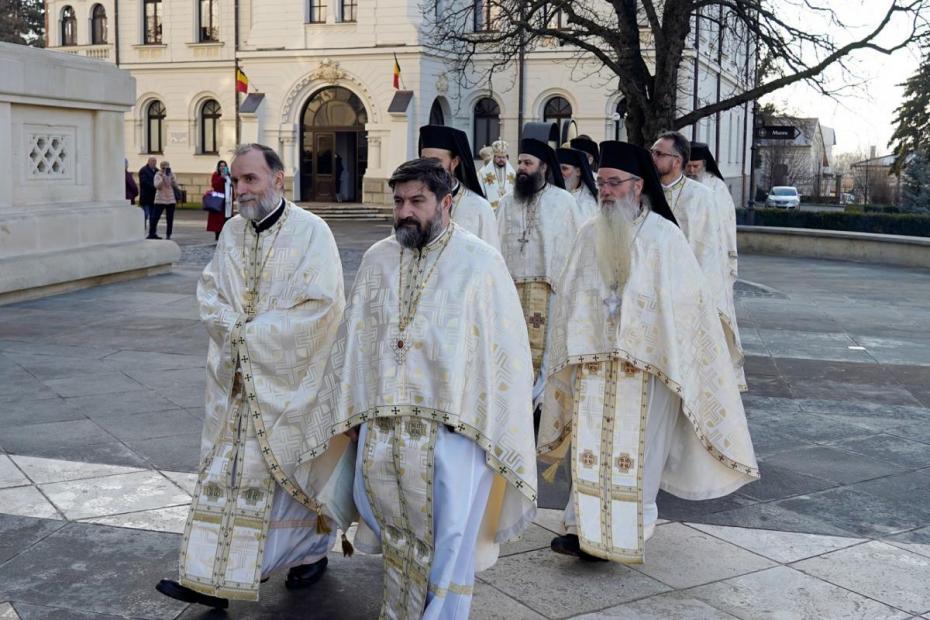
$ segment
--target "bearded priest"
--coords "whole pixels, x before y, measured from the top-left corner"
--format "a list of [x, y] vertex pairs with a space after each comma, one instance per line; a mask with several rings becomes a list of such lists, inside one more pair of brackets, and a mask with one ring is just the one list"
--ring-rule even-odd
[[680, 132], [667, 132], [660, 135], [651, 149], [652, 158], [661, 181], [665, 197], [692, 249], [706, 279], [710, 293], [715, 301], [726, 336], [733, 367], [741, 391], [745, 391], [747, 387], [743, 368], [744, 358], [736, 320], [736, 313], [733, 297], [728, 253], [729, 243], [725, 234], [726, 224], [715, 201], [713, 192], [706, 186], [684, 175], [685, 166], [690, 160], [690, 143]]
[[428, 125], [420, 128], [419, 148], [420, 156], [438, 159], [453, 179], [451, 217], [459, 226], [477, 236], [496, 249], [500, 249], [495, 214], [489, 202], [485, 198], [474, 167], [472, 163], [471, 150], [467, 136], [463, 131], [451, 127], [435, 125]]
[[[232, 183], [237, 194], [239, 215], [225, 225], [210, 263], [206, 267], [196, 288], [200, 314], [209, 335], [205, 420], [201, 441], [201, 464], [182, 543], [179, 566], [180, 581], [162, 580], [156, 588], [163, 594], [184, 601], [225, 609], [229, 599], [258, 601], [260, 580], [276, 569], [290, 568], [285, 584], [290, 588], [302, 588], [317, 582], [327, 567], [327, 552], [334, 543], [333, 510], [299, 488], [293, 477], [311, 397], [315, 396], [344, 307], [343, 279], [339, 254], [331, 231], [320, 218], [284, 200], [284, 166], [274, 150], [255, 143], [238, 148], [231, 166]], [[330, 474], [325, 463], [315, 470], [316, 478], [325, 483]]]
[[598, 144], [587, 135], [580, 135], [569, 141], [569, 146], [574, 149], [579, 150], [586, 153], [589, 165], [593, 172], [597, 171], [599, 163], [600, 153]]
[[512, 192], [515, 177], [515, 173], [508, 156], [508, 144], [499, 138], [491, 144], [493, 158], [479, 170], [478, 176], [486, 198], [496, 212], [501, 199]]
[[530, 402], [532, 379], [529, 346], [520, 315], [519, 300], [500, 253], [456, 223], [450, 216], [452, 178], [434, 158], [406, 161], [388, 180], [394, 195], [394, 234], [372, 246], [363, 257], [305, 439], [304, 461], [314, 459], [336, 433], [347, 432], [358, 440], [354, 495], [361, 519], [354, 543], [361, 551], [384, 554], [384, 588], [381, 618], [468, 618], [476, 572], [496, 562], [499, 543], [514, 537], [527, 527], [536, 511], [536, 466]]
[[557, 281], [574, 240], [577, 229], [575, 214], [577, 207], [574, 197], [564, 189], [564, 183], [555, 153], [548, 144], [532, 138], [522, 140], [518, 160], [518, 168], [514, 192], [503, 199], [497, 213], [502, 252], [511, 276], [517, 287], [528, 332], [533, 359], [534, 382], [533, 399], [537, 402], [543, 392], [545, 374], [543, 370], [548, 330], [548, 317], [551, 300], [557, 292]]
[[601, 213], [582, 227], [566, 266], [552, 317], [551, 372], [546, 387], [539, 436], [539, 451], [544, 461], [556, 461], [543, 476], [549, 481], [560, 459], [571, 449], [572, 488], [563, 519], [567, 534], [551, 541], [552, 550], [587, 560], [603, 559], [624, 563], [643, 563], [645, 541], [652, 535], [658, 514], [656, 499], [659, 488], [690, 501], [723, 496], [760, 477], [723, 330], [699, 266], [664, 197], [647, 150], [622, 142], [601, 142], [601, 165], [598, 171]]
[[598, 210], [597, 194], [598, 194], [593, 173], [588, 163], [589, 155], [582, 151], [570, 148], [559, 148], [556, 152], [566, 189], [572, 194], [576, 201], [577, 208], [575, 218], [577, 222], [583, 223], [597, 214]]
[[690, 159], [686, 167], [688, 177], [697, 181], [710, 188], [723, 225], [723, 231], [726, 244], [728, 258], [731, 298], [733, 294], [732, 288], [738, 275], [737, 226], [735, 204], [715, 159], [707, 144], [696, 142], [691, 142]]

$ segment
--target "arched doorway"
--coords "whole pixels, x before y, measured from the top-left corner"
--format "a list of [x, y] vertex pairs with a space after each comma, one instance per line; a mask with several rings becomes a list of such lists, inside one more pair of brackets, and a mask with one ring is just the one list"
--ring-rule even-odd
[[325, 88], [315, 93], [307, 102], [301, 115], [300, 174], [300, 195], [303, 200], [322, 202], [335, 201], [358, 202], [361, 195], [362, 179], [367, 166], [367, 140], [365, 128], [368, 119], [366, 110], [360, 99], [354, 93], [344, 88], [336, 86]]

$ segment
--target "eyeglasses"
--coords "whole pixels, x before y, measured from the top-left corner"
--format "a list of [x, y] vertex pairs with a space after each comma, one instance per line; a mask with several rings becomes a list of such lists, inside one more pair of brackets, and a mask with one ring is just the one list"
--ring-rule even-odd
[[636, 176], [625, 179], [609, 179], [605, 180], [601, 179], [596, 179], [595, 183], [598, 189], [601, 189], [606, 186], [614, 189], [619, 187], [625, 183], [628, 182], [637, 180]]
[[653, 157], [659, 157], [680, 158], [681, 156], [677, 154], [663, 152], [657, 149], [653, 149], [650, 151]]

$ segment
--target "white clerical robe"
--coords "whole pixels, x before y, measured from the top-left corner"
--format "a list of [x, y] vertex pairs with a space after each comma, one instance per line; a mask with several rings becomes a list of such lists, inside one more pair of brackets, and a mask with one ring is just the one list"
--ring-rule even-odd
[[579, 227], [591, 218], [598, 214], [599, 210], [597, 197], [593, 195], [586, 185], [582, 183], [579, 187], [571, 192], [576, 201], [577, 209], [575, 215], [575, 219]]
[[577, 204], [569, 192], [548, 184], [529, 202], [520, 201], [513, 193], [503, 199], [497, 212], [498, 227], [502, 253], [512, 278], [517, 286], [530, 340], [535, 373], [534, 400], [538, 400], [544, 388], [547, 333], [549, 328], [548, 315], [553, 296], [558, 294], [557, 283], [574, 240], [577, 227], [575, 215]]
[[[343, 279], [338, 250], [328, 226], [319, 218], [287, 202], [280, 218], [269, 229], [257, 234], [250, 223], [239, 215], [226, 223], [211, 261], [206, 267], [196, 290], [201, 315], [210, 337], [207, 363], [206, 412], [201, 444], [201, 465], [180, 553], [180, 583], [197, 591], [224, 598], [258, 600], [259, 579], [272, 570], [317, 561], [332, 547], [331, 511], [318, 498], [303, 492], [293, 478], [311, 398], [315, 395], [344, 306]], [[324, 483], [330, 475], [324, 464], [315, 474]]]
[[503, 168], [497, 167], [493, 160], [479, 169], [478, 175], [484, 194], [494, 210], [498, 209], [500, 200], [505, 196], [511, 194], [515, 178], [515, 171], [508, 160]]
[[715, 300], [726, 335], [733, 366], [741, 390], [746, 390], [746, 381], [743, 368], [744, 356], [740, 339], [733, 296], [727, 240], [724, 231], [726, 227], [712, 191], [706, 186], [682, 175], [679, 180], [664, 189], [666, 198], [679, 225], [690, 245], [705, 277], [711, 294]]
[[738, 276], [737, 224], [736, 215], [736, 207], [729, 189], [724, 181], [712, 174], [704, 172], [698, 181], [709, 187], [713, 192], [715, 204], [719, 211], [722, 224], [722, 230], [726, 245], [728, 258], [730, 280], [734, 283]]
[[[581, 228], [565, 270], [552, 316], [551, 372], [546, 388], [539, 432], [539, 452], [547, 460], [560, 459], [571, 444], [574, 518], [582, 548], [593, 555], [621, 562], [641, 562], [647, 533], [646, 504], [655, 502], [657, 474], [663, 489], [684, 499], [701, 500], [723, 496], [758, 478], [759, 473], [721, 322], [697, 263], [682, 232], [675, 225], [647, 209], [636, 219], [630, 277], [619, 293], [602, 277], [596, 261], [596, 218]], [[662, 428], [650, 430], [652, 421]]]
[[451, 217], [459, 226], [477, 236], [499, 251], [500, 245], [495, 214], [489, 202], [460, 183], [453, 199]]
[[[536, 511], [536, 474], [531, 399], [532, 374], [529, 348], [515, 289], [500, 253], [454, 223], [422, 252], [404, 250], [392, 236], [373, 245], [363, 257], [306, 436], [302, 460], [315, 459], [333, 435], [360, 426], [354, 495], [362, 518], [354, 543], [361, 551], [385, 553], [385, 587], [382, 618], [467, 618], [475, 572], [495, 563], [499, 543], [515, 537], [527, 527]], [[401, 284], [419, 272], [426, 277], [411, 323], [400, 330]]]

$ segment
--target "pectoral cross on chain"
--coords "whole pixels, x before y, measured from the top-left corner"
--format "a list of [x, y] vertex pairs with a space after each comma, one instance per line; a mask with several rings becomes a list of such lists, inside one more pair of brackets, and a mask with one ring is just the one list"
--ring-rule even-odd
[[523, 253], [527, 244], [529, 243], [529, 235], [528, 230], [524, 230], [521, 234], [517, 241], [521, 244], [520, 250], [522, 254]]
[[615, 320], [619, 314], [622, 303], [622, 298], [619, 294], [616, 288], [612, 288], [611, 293], [603, 302], [607, 308], [608, 314], [610, 320]]

